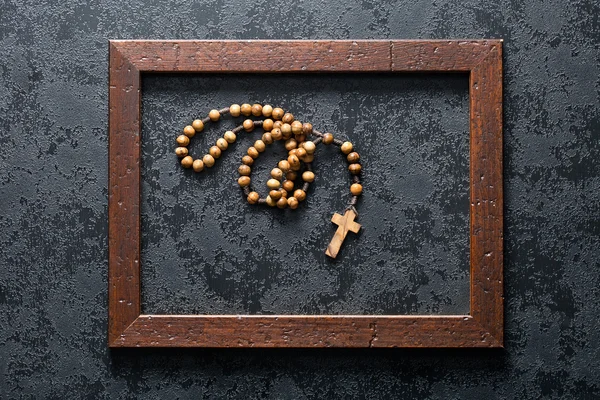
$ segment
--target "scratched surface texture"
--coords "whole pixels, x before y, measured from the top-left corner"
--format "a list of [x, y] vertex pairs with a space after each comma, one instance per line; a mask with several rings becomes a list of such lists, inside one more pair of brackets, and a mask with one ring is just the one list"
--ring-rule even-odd
[[[592, 1], [479, 2], [475, 1], [255, 1], [251, 7], [245, 2], [67, 1], [28, 2], [1, 0], [0, 15], [0, 398], [292, 398], [510, 398], [598, 398], [600, 394], [599, 313], [600, 261], [600, 48], [600, 5]], [[505, 238], [506, 349], [495, 351], [441, 350], [114, 350], [107, 349], [107, 39], [252, 39], [453, 38], [504, 38]], [[463, 77], [396, 76], [222, 77], [151, 75], [144, 78], [143, 119], [143, 308], [149, 312], [350, 313], [459, 313], [467, 309], [466, 197], [460, 190], [466, 185], [466, 83]], [[310, 199], [295, 214], [252, 208], [242, 203], [234, 183], [237, 160], [248, 139], [235, 146], [211, 173], [198, 177], [178, 169], [171, 155], [175, 131], [197, 113], [232, 102], [232, 98], [280, 103], [314, 124], [354, 139], [365, 158], [366, 192], [359, 209], [365, 232], [349, 238], [337, 262], [327, 263], [322, 252], [333, 231], [329, 216], [343, 206], [347, 181], [337, 154], [322, 154]], [[230, 121], [225, 121], [192, 144], [194, 154], [201, 152]], [[265, 156], [256, 177], [262, 181], [271, 160]]]

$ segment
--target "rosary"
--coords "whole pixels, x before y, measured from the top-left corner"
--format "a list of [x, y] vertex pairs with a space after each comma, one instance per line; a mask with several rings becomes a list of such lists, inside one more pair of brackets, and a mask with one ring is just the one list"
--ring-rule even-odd
[[[185, 168], [191, 168], [196, 172], [200, 172], [207, 168], [211, 168], [228, 146], [236, 141], [238, 134], [242, 131], [251, 132], [257, 127], [261, 127], [264, 131], [261, 139], [255, 141], [254, 145], [248, 148], [247, 154], [243, 156], [238, 171], [240, 175], [238, 183], [248, 204], [266, 204], [271, 207], [296, 209], [301, 201], [305, 201], [310, 184], [316, 179], [311, 166], [317, 146], [322, 143], [326, 145], [334, 144], [339, 147], [349, 163], [348, 169], [353, 178], [350, 190], [352, 196], [343, 216], [335, 212], [331, 221], [339, 227], [324, 253], [335, 259], [348, 232], [358, 233], [362, 226], [354, 221], [358, 215], [355, 206], [362, 189], [359, 176], [361, 172], [360, 155], [353, 150], [352, 142], [337, 140], [331, 133], [322, 133], [314, 129], [310, 123], [297, 121], [291, 113], [268, 105], [233, 104], [229, 107], [220, 110], [212, 109], [206, 118], [195, 120], [183, 129], [183, 134], [176, 138], [178, 146], [175, 151], [176, 155], [181, 158], [181, 165]], [[193, 159], [188, 153], [188, 146], [192, 137], [201, 132], [209, 121], [218, 122], [222, 116], [229, 114], [233, 117], [264, 117], [264, 120], [245, 119], [241, 125], [224, 133], [209, 150], [201, 159]], [[251, 167], [260, 154], [265, 151], [266, 146], [281, 140], [285, 141], [285, 147], [288, 152], [288, 158], [280, 161], [270, 172], [271, 177], [266, 184], [270, 193], [264, 198], [251, 187]], [[301, 177], [302, 183], [296, 188], [297, 177]], [[311, 136], [317, 137], [310, 141]]]

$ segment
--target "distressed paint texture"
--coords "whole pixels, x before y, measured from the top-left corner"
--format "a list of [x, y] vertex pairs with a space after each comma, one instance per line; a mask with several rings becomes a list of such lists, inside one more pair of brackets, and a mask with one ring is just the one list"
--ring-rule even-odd
[[[600, 6], [592, 1], [474, 2], [303, 1], [209, 2], [40, 2], [33, 4], [7, 0], [0, 2], [0, 370], [0, 398], [190, 398], [205, 397], [274, 398], [594, 398], [600, 396], [598, 319], [600, 224], [600, 49]], [[107, 255], [107, 39], [252, 39], [455, 38], [504, 38], [505, 234], [505, 349], [500, 351], [236, 350], [108, 350], [106, 337]], [[149, 76], [144, 79], [143, 152], [143, 253], [148, 273], [143, 275], [144, 308], [154, 312], [464, 313], [468, 277], [464, 237], [466, 197], [457, 190], [466, 187], [466, 86], [461, 77], [386, 76], [376, 77], [249, 77]], [[283, 104], [316, 125], [353, 138], [364, 154], [368, 188], [359, 209], [365, 232], [349, 239], [337, 262], [323, 266], [322, 252], [334, 229], [327, 221], [342, 205], [347, 178], [335, 157], [322, 157], [322, 177], [308, 201], [294, 216], [245, 206], [236, 194], [230, 200], [223, 193], [233, 189], [237, 159], [248, 141], [238, 144], [215, 170], [199, 179], [177, 168], [171, 155], [176, 129], [197, 113], [232, 102], [232, 97]], [[202, 152], [219, 131], [211, 130], [191, 147]], [[271, 261], [259, 269], [247, 249], [261, 251]], [[286, 229], [290, 224], [308, 240], [304, 246]], [[273, 239], [283, 234], [296, 244], [297, 251]], [[365, 258], [383, 258], [382, 265], [366, 263]], [[211, 238], [199, 223], [213, 224]], [[211, 213], [225, 219], [207, 221]], [[209, 245], [209, 255], [197, 249]], [[386, 239], [398, 247], [384, 247]]]

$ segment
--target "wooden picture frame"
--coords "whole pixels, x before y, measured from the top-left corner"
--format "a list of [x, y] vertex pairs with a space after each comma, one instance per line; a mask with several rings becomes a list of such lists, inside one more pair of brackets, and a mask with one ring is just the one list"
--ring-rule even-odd
[[[502, 40], [395, 40], [227, 41], [119, 41], [109, 42], [109, 310], [108, 339], [110, 347], [444, 347], [503, 347], [503, 209], [502, 166]], [[461, 72], [469, 74], [470, 122], [470, 313], [466, 315], [141, 315], [140, 266], [140, 124], [141, 74], [145, 72], [218, 73], [244, 73], [395, 72], [399, 73], [420, 72], [446, 73]]]

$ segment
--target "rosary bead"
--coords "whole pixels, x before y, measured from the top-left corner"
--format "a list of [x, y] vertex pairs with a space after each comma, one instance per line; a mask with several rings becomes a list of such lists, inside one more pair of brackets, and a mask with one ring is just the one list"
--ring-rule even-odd
[[307, 136], [312, 134], [313, 132], [313, 127], [311, 123], [303, 123], [302, 126], [302, 130], [303, 134]]
[[254, 117], [262, 116], [262, 105], [258, 104], [253, 104], [251, 110], [252, 115], [256, 116]]
[[236, 104], [232, 104], [229, 109], [230, 113], [232, 117], [238, 117], [240, 116], [241, 110], [240, 105]]
[[274, 108], [271, 115], [274, 120], [281, 120], [284, 115], [284, 110], [278, 107], [276, 108]]
[[306, 193], [305, 191], [301, 189], [298, 189], [294, 191], [293, 196], [295, 198], [299, 201], [304, 201], [306, 198]]
[[295, 135], [295, 139], [300, 143], [302, 143], [306, 141], [306, 135], [302, 134], [298, 134], [300, 135]]
[[305, 171], [302, 175], [302, 179], [306, 182], [313, 182], [315, 178], [315, 174], [311, 171]]
[[245, 131], [250, 132], [254, 129], [254, 121], [251, 119], [247, 119], [243, 121], [243, 127]]
[[250, 156], [248, 155], [244, 155], [242, 158], [242, 163], [246, 165], [250, 166], [254, 163], [254, 159]]
[[272, 199], [277, 201], [278, 200], [282, 197], [282, 192], [279, 190], [270, 190], [269, 195]]
[[285, 113], [281, 119], [283, 123], [290, 123], [290, 124], [294, 121], [294, 117], [293, 114], [289, 113]]
[[252, 112], [252, 106], [249, 104], [245, 103], [241, 105], [240, 110], [242, 115], [246, 116], [250, 116]]
[[221, 116], [218, 110], [214, 109], [209, 112], [209, 117], [211, 121], [215, 122], [219, 120]]
[[270, 173], [271, 177], [275, 179], [280, 180], [283, 178], [283, 172], [281, 169], [277, 168], [273, 168]]
[[290, 165], [288, 161], [286, 160], [280, 160], [278, 164], [279, 169], [281, 169], [284, 173], [288, 171], [290, 169]]
[[270, 132], [265, 132], [262, 136], [262, 141], [266, 144], [268, 145], [273, 143], [274, 141], [274, 140]]
[[288, 156], [295, 155], [297, 156], [298, 149], [296, 148], [292, 149], [288, 151]]
[[209, 153], [213, 158], [218, 159], [221, 155], [222, 153], [218, 146], [213, 146], [209, 149]]
[[303, 161], [306, 163], [310, 163], [314, 161], [314, 154], [308, 154], [304, 157]]
[[201, 172], [204, 168], [204, 164], [202, 160], [198, 159], [196, 160], [194, 160], [192, 166], [194, 171], [197, 172]]
[[290, 209], [295, 209], [298, 207], [299, 203], [298, 199], [295, 198], [295, 197], [291, 197], [287, 199], [287, 204]]
[[296, 154], [302, 161], [307, 154], [305, 148], [301, 147], [297, 149], [296, 150]]
[[290, 138], [292, 135], [292, 128], [290, 124], [289, 124], [286, 123], [281, 125], [281, 130], [282, 134], [288, 138]]
[[287, 198], [288, 194], [288, 193], [285, 189], [281, 188], [280, 187], [279, 192], [280, 192], [282, 197]]
[[272, 130], [273, 128], [274, 123], [272, 119], [268, 118], [264, 120], [263, 121], [262, 127], [266, 133]]
[[287, 199], [282, 197], [282, 198], [279, 199], [276, 204], [278, 208], [283, 209], [285, 209], [287, 206]]
[[357, 163], [360, 158], [359, 154], [356, 152], [351, 152], [351, 153], [347, 155], [347, 159], [349, 163]]
[[183, 131], [184, 135], [190, 138], [194, 136], [196, 132], [196, 130], [192, 127], [194, 126], [189, 125], [185, 127]]
[[285, 180], [282, 184], [283, 189], [287, 192], [292, 192], [294, 189], [294, 182], [289, 180]]
[[248, 203], [252, 204], [256, 204], [258, 201], [260, 197], [260, 195], [256, 192], [253, 191], [248, 194], [247, 199]]
[[265, 143], [261, 140], [260, 139], [255, 141], [254, 146], [258, 152], [264, 152], [266, 148], [266, 147]]
[[242, 176], [238, 179], [238, 183], [240, 187], [245, 187], [250, 185], [251, 179], [249, 176]]
[[216, 146], [222, 151], [226, 150], [228, 147], [228, 141], [223, 138], [219, 138], [216, 142]]
[[325, 133], [322, 138], [322, 142], [327, 145], [332, 144], [334, 140], [334, 138], [332, 134], [330, 133]]
[[181, 160], [181, 164], [184, 168], [188, 168], [192, 167], [194, 159], [190, 156], [186, 156]]
[[288, 157], [288, 163], [290, 164], [290, 168], [293, 170], [297, 170], [300, 168], [301, 164], [299, 159], [296, 155], [292, 155]]
[[237, 137], [235, 133], [232, 131], [226, 131], [224, 135], [224, 139], [230, 144], [234, 143]]
[[356, 175], [360, 174], [361, 170], [361, 165], [357, 163], [353, 163], [355, 164], [350, 164], [348, 168], [350, 172], [354, 175]]
[[183, 147], [187, 146], [190, 142], [190, 140], [187, 136], [183, 135], [181, 135], [177, 137], [176, 142], [177, 142], [179, 146], [183, 146]]
[[262, 109], [262, 115], [266, 118], [272, 117], [271, 116], [273, 111], [273, 107], [272, 106], [267, 104], [268, 105], [263, 106]]
[[184, 157], [188, 155], [188, 149], [185, 147], [177, 147], [175, 150], [176, 155], [181, 158], [182, 157]]
[[251, 170], [250, 166], [243, 164], [239, 166], [238, 170], [239, 174], [244, 176], [248, 176], [251, 174]]
[[297, 143], [295, 139], [289, 139], [285, 141], [285, 146], [286, 150], [290, 151], [291, 150], [296, 148], [297, 147]]
[[306, 153], [310, 154], [314, 154], [314, 153], [316, 150], [316, 145], [311, 141], [307, 141], [303, 143], [303, 147], [306, 151]]
[[276, 201], [272, 198], [269, 196], [267, 196], [266, 199], [266, 204], [271, 207], [275, 207], [276, 205]]
[[353, 151], [353, 146], [351, 142], [346, 141], [346, 142], [343, 143], [340, 148], [343, 154], [348, 154]]
[[203, 162], [205, 167], [209, 168], [215, 165], [215, 160], [212, 155], [208, 154], [207, 154], [205, 155], [204, 155], [202, 160]]
[[356, 196], [361, 195], [362, 191], [362, 185], [357, 183], [355, 183], [351, 185], [350, 190], [352, 194], [352, 195]]
[[283, 124], [280, 120], [277, 120], [273, 122], [273, 129], [278, 128], [276, 129], [281, 129], [281, 128]]
[[279, 180], [272, 178], [267, 181], [267, 187], [270, 189], [274, 190], [279, 188], [281, 183], [280, 182]]
[[280, 140], [282, 139], [282, 135], [281, 130], [277, 128], [273, 128], [271, 132], [271, 135], [274, 140]]
[[248, 155], [254, 159], [256, 159], [259, 155], [259, 153], [257, 149], [252, 146], [253, 147], [248, 148], [247, 153]]
[[293, 171], [288, 171], [285, 175], [286, 179], [291, 181], [295, 181], [297, 178], [297, 172]]
[[196, 132], [201, 132], [204, 128], [204, 124], [202, 120], [198, 119], [197, 119], [192, 122], [192, 126]]
[[303, 132], [302, 123], [299, 121], [293, 121], [291, 124], [291, 128], [294, 135], [298, 135], [302, 133]]

